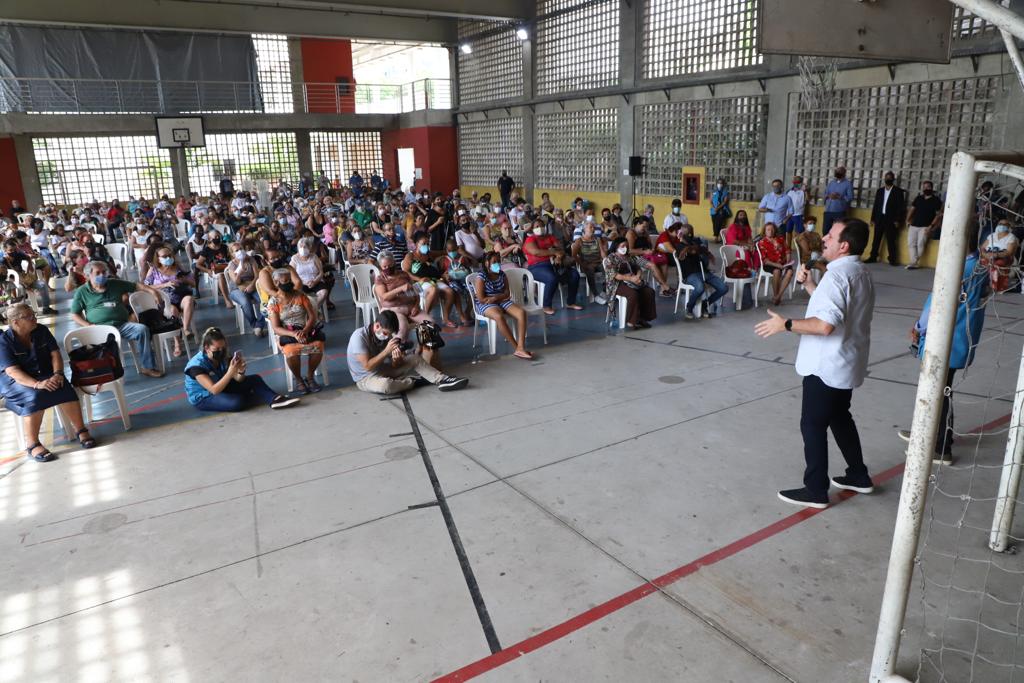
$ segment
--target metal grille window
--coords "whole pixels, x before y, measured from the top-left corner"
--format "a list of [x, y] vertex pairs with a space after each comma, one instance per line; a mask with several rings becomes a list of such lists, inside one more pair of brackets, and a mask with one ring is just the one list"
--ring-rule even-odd
[[[612, 86], [618, 84], [619, 40], [619, 0], [602, 0], [598, 2], [587, 2], [575, 9], [564, 11], [551, 17], [538, 18], [536, 35], [537, 57], [537, 94], [547, 94]], [[580, 4], [576, 2], [540, 2], [540, 7]]]
[[460, 173], [462, 185], [494, 186], [503, 169], [517, 182], [522, 182], [524, 163], [524, 123], [521, 117], [502, 118], [461, 123], [458, 128]]
[[646, 173], [638, 184], [642, 194], [680, 196], [683, 165], [706, 166], [706, 192], [710, 191], [718, 177], [725, 177], [729, 183], [732, 198], [749, 202], [762, 196], [765, 137], [768, 109], [767, 95], [664, 103], [636, 107], [636, 117], [641, 154], [645, 159]]
[[294, 109], [289, 53], [287, 36], [275, 34], [253, 34], [252, 39], [256, 54], [258, 76], [262, 92], [265, 112], [272, 113], [292, 113]]
[[[954, 5], [953, 18], [953, 24], [951, 36], [953, 41], [961, 41], [986, 36], [998, 35], [998, 28], [978, 16], [959, 6]], [[997, 0], [997, 4], [1006, 7], [1010, 7], [1010, 0]]]
[[549, 189], [561, 189], [585, 192], [617, 192], [618, 146], [618, 121], [616, 108], [591, 110], [559, 112], [536, 116], [536, 143], [537, 185]]
[[838, 90], [820, 110], [801, 112], [793, 99], [790, 103], [791, 116], [795, 114], [795, 125], [791, 123], [789, 146], [793, 170], [805, 178], [813, 200], [819, 204], [835, 166], [844, 163], [854, 187], [854, 207], [869, 207], [886, 171], [891, 170], [897, 175], [897, 182], [913, 196], [923, 180], [932, 180], [940, 193], [944, 189], [952, 154], [960, 149], [985, 149], [997, 144], [1002, 123], [996, 115], [996, 101], [1003, 86], [997, 76]]
[[378, 131], [341, 132], [331, 131], [312, 131], [310, 135], [311, 156], [314, 173], [318, 175], [322, 169], [331, 180], [338, 179], [344, 184], [354, 171], [359, 171], [368, 181], [372, 172], [380, 173], [382, 168], [381, 137]]
[[174, 195], [169, 150], [158, 148], [155, 136], [127, 136], [123, 137], [79, 137], [33, 138], [33, 150], [43, 201], [47, 203], [66, 204], [79, 204], [85, 202], [144, 197], [150, 199], [164, 194]]
[[273, 188], [281, 178], [295, 185], [300, 177], [295, 133], [282, 133], [260, 133], [214, 134], [206, 136], [206, 148], [186, 148], [187, 169], [190, 181], [190, 189], [202, 195], [217, 193], [220, 179], [225, 175], [231, 176], [237, 189], [247, 189], [253, 187], [258, 180], [266, 180]]
[[522, 42], [515, 35], [515, 27], [491, 22], [467, 22], [459, 21], [459, 40], [468, 42], [472, 49], [471, 54], [458, 53], [458, 77], [460, 102], [467, 104], [520, 97], [523, 93], [523, 57]]
[[763, 56], [756, 51], [757, 9], [755, 0], [650, 0], [644, 4], [641, 60], [643, 78], [654, 79], [762, 64]]

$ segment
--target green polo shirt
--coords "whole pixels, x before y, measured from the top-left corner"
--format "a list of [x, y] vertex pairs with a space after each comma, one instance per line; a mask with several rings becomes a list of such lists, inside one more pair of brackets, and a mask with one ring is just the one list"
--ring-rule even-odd
[[109, 278], [104, 292], [96, 292], [88, 281], [75, 290], [70, 309], [72, 313], [83, 315], [91, 324], [104, 325], [119, 325], [128, 321], [130, 313], [123, 300], [123, 295], [137, 290], [136, 283], [113, 278]]

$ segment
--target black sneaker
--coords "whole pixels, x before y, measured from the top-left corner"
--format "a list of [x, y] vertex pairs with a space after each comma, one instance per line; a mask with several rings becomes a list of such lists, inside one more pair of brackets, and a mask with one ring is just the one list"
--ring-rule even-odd
[[300, 399], [297, 397], [289, 397], [278, 395], [269, 406], [273, 409], [277, 409], [286, 408], [299, 403]]
[[874, 492], [873, 483], [870, 478], [863, 480], [855, 480], [846, 476], [831, 477], [832, 485], [840, 489], [853, 491], [864, 494], [868, 494]]
[[430, 386], [432, 383], [428, 380], [422, 377], [414, 378], [413, 388], [418, 388], [426, 386]]
[[46, 315], [55, 315], [58, 313], [57, 310], [51, 307], [46, 307], [41, 309], [41, 314]]
[[818, 494], [815, 494], [805, 488], [785, 490], [778, 492], [778, 498], [783, 501], [791, 504], [818, 509], [823, 509], [828, 507], [829, 503], [827, 492]]
[[449, 376], [444, 378], [438, 385], [438, 389], [443, 392], [458, 390], [464, 388], [469, 382], [468, 378], [458, 378]]

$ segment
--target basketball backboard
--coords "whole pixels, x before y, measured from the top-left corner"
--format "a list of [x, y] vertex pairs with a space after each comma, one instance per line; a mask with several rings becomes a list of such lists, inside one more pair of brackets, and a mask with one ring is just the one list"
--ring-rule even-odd
[[949, 63], [953, 5], [949, 0], [761, 0], [759, 13], [758, 48], [759, 52], [844, 58]]
[[205, 147], [205, 133], [203, 119], [199, 116], [190, 116], [188, 117], [155, 117], [158, 146], [162, 148], [195, 147]]

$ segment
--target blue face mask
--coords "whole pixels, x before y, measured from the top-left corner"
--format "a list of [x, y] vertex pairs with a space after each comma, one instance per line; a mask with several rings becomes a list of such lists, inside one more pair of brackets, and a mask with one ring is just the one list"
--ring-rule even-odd
[[109, 277], [105, 274], [97, 274], [94, 279], [94, 284], [101, 287], [105, 286], [107, 284]]
[[450, 251], [448, 252], [447, 252], [449, 257], [454, 260], [458, 257], [458, 252], [456, 251]]
[[429, 253], [429, 246], [424, 244], [418, 247], [419, 253], [424, 254], [424, 255]]
[[160, 259], [160, 263], [165, 266], [171, 266], [174, 262], [174, 258], [172, 257], [161, 257]]
[[500, 263], [492, 263], [490, 266], [490, 270], [491, 272], [496, 274], [500, 272], [501, 271], [501, 267]]

